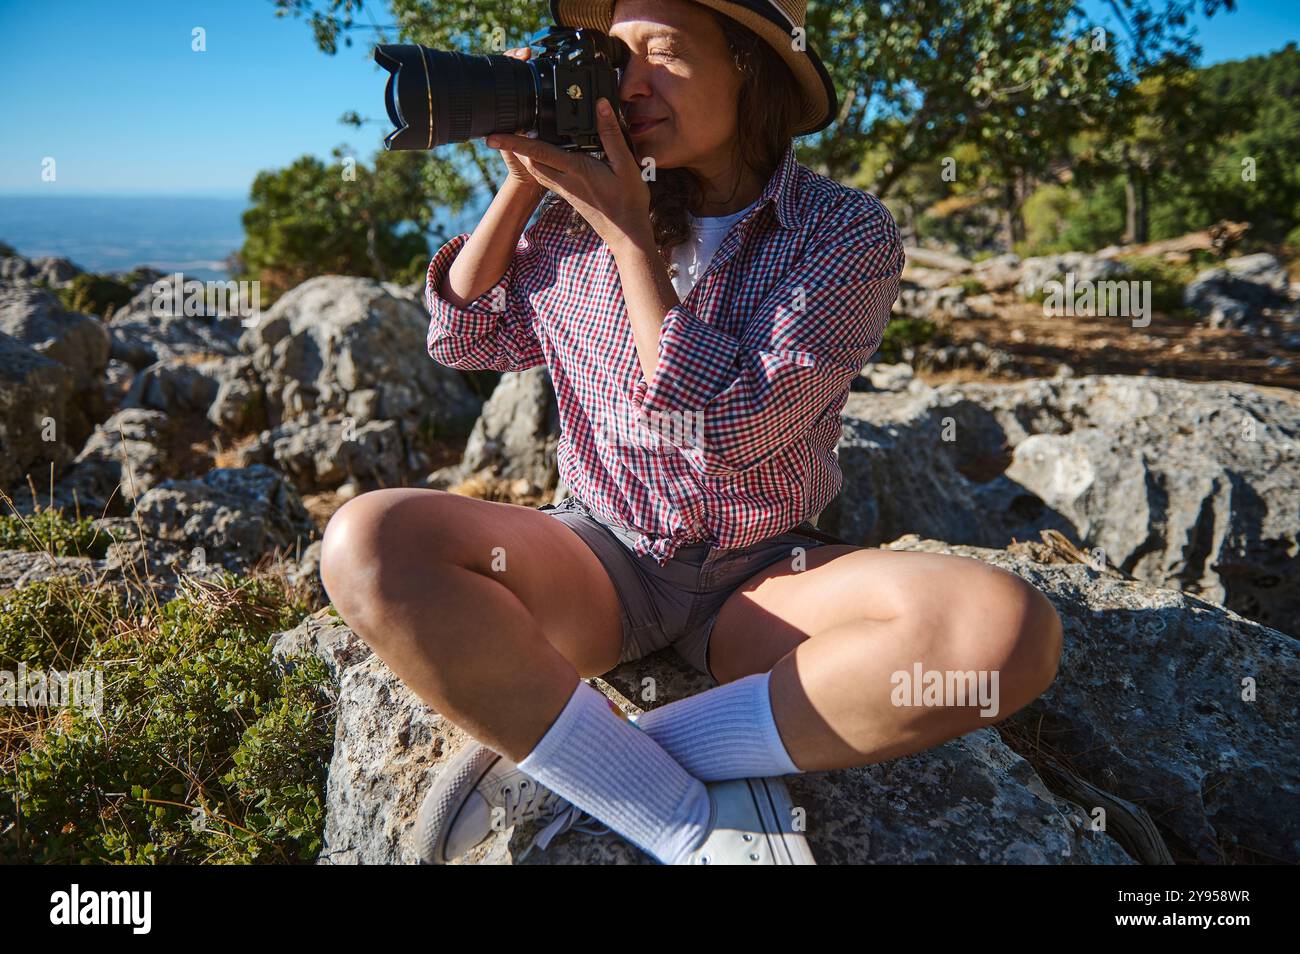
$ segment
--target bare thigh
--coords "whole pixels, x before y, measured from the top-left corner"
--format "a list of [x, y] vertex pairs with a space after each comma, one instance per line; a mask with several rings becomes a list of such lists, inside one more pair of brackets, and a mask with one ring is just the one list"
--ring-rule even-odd
[[326, 535], [326, 549], [335, 551], [325, 586], [346, 619], [354, 594], [358, 600], [383, 599], [385, 576], [416, 574], [418, 581], [427, 579], [432, 590], [438, 583], [441, 565], [463, 567], [501, 584], [532, 615], [545, 639], [584, 676], [601, 674], [616, 665], [622, 649], [622, 628], [619, 599], [602, 564], [580, 537], [560, 521], [532, 508], [474, 498], [432, 489], [397, 488], [370, 492], [354, 499], [336, 514]]
[[722, 606], [711, 634], [708, 656], [711, 671], [723, 682], [753, 673], [769, 671], [785, 655], [816, 634], [856, 620], [890, 620], [906, 613], [914, 617], [920, 629], [940, 634], [954, 617], [987, 617], [990, 604], [1033, 588], [1013, 573], [972, 558], [953, 555], [869, 548], [834, 544], [810, 549], [806, 554], [804, 568], [796, 570], [785, 560], [766, 568], [744, 582]]

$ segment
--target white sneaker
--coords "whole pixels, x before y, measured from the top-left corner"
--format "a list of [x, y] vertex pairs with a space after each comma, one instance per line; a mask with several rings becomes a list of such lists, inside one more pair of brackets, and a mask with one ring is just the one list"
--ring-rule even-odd
[[804, 833], [795, 829], [793, 806], [786, 786], [778, 777], [730, 780], [706, 783], [712, 808], [708, 834], [702, 844], [676, 864], [753, 865], [816, 864]]
[[572, 829], [595, 835], [609, 834], [609, 828], [521, 771], [513, 761], [471, 739], [441, 770], [425, 796], [414, 829], [415, 848], [421, 864], [447, 864], [482, 843], [497, 830], [504, 830], [521, 821], [551, 820], [549, 824], [537, 834], [518, 860], [523, 860], [535, 847], [544, 850], [557, 835]]

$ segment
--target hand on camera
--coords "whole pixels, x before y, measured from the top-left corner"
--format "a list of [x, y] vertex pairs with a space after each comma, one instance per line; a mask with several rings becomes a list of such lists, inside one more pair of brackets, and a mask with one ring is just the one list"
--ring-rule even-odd
[[609, 246], [615, 249], [635, 242], [649, 232], [650, 191], [620, 126], [616, 105], [608, 104], [608, 113], [597, 109], [597, 126], [605, 156], [604, 162], [581, 152], [570, 152], [542, 140], [508, 134], [494, 134], [488, 137], [488, 145], [512, 155], [540, 186], [557, 193], [576, 209]]
[[[503, 148], [498, 150], [508, 169], [508, 179], [531, 189], [545, 190], [545, 186], [541, 185], [529, 172], [512, 151]], [[525, 47], [506, 50], [504, 54], [523, 60], [528, 60], [531, 56], [531, 48]]]

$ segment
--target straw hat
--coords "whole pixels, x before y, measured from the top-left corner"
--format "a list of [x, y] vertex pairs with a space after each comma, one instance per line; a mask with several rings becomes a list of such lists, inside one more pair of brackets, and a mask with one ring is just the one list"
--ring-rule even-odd
[[[839, 102], [833, 83], [822, 62], [805, 38], [802, 50], [795, 48], [794, 30], [805, 25], [807, 0], [691, 0], [727, 16], [745, 26], [770, 44], [786, 62], [803, 92], [804, 106], [803, 115], [793, 135], [805, 135], [819, 131], [829, 125], [838, 112]], [[595, 29], [608, 34], [611, 27], [614, 0], [551, 0], [551, 12], [558, 26]]]

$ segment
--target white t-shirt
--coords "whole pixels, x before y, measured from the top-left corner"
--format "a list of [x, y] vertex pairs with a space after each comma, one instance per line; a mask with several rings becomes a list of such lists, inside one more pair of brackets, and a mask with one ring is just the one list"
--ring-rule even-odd
[[700, 217], [690, 216], [691, 226], [691, 238], [670, 250], [670, 260], [677, 265], [677, 273], [671, 279], [680, 300], [684, 301], [697, 280], [704, 274], [712, 257], [732, 226], [742, 218], [757, 204], [757, 199], [747, 207], [730, 215], [714, 217]]

